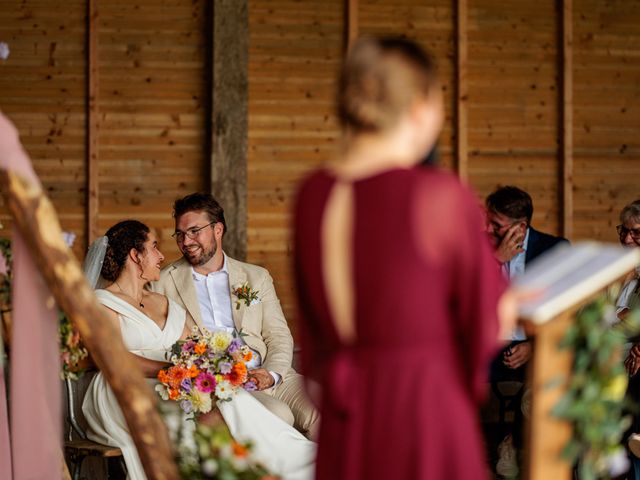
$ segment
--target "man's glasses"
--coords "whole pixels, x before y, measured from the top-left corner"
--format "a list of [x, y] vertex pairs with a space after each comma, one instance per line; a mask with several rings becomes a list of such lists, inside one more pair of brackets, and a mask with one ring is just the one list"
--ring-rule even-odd
[[630, 233], [633, 239], [636, 240], [640, 239], [640, 228], [632, 228], [630, 229], [621, 224], [616, 226], [616, 230], [620, 238], [624, 238]]
[[211, 225], [217, 223], [217, 221], [213, 221], [208, 224], [201, 227], [194, 227], [189, 229], [185, 232], [177, 230], [171, 235], [174, 238], [179, 242], [184, 241], [185, 237], [191, 239], [195, 239], [199, 234], [202, 230]]

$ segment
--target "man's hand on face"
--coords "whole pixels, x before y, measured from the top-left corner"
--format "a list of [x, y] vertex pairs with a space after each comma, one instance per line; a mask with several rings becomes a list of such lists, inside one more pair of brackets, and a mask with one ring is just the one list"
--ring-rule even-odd
[[248, 375], [249, 381], [253, 382], [256, 386], [258, 391], [267, 389], [271, 387], [276, 383], [272, 375], [266, 369], [260, 368], [249, 370]]
[[517, 344], [509, 349], [511, 353], [507, 352], [504, 354], [503, 363], [508, 367], [512, 369], [518, 368], [526, 363], [531, 357], [532, 350], [531, 343], [528, 341]]
[[519, 222], [509, 227], [508, 229], [494, 253], [495, 258], [502, 264], [509, 261], [519, 253], [524, 252], [523, 244], [526, 233], [526, 229], [521, 222]]

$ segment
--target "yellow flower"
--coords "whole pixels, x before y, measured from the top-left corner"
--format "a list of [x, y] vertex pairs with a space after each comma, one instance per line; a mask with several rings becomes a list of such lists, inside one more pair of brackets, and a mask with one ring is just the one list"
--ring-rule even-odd
[[192, 403], [195, 412], [208, 413], [212, 408], [212, 399], [210, 393], [203, 393], [194, 388], [190, 394], [190, 399]]
[[214, 333], [210, 341], [210, 345], [214, 352], [225, 352], [229, 345], [232, 340], [232, 336], [228, 333], [223, 331], [219, 331]]
[[608, 382], [606, 386], [603, 389], [603, 397], [615, 401], [620, 401], [624, 396], [626, 392], [628, 383], [628, 379], [626, 374], [618, 374]]

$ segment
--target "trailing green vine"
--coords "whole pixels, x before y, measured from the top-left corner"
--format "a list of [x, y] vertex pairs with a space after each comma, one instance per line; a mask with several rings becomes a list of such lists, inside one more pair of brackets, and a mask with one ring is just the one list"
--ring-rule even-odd
[[[574, 350], [573, 371], [569, 379], [567, 391], [554, 408], [554, 415], [571, 423], [573, 428], [572, 438], [562, 452], [563, 458], [575, 464], [580, 480], [591, 480], [611, 478], [625, 472], [628, 466], [626, 451], [622, 445], [622, 437], [631, 424], [630, 401], [625, 397], [628, 381], [628, 376], [622, 361], [623, 346], [626, 341], [626, 336], [612, 326], [616, 322], [615, 309], [608, 295], [604, 294], [578, 312], [574, 323], [567, 331], [560, 348]], [[638, 314], [634, 313], [630, 321], [637, 322]]]
[[[61, 360], [61, 378], [68, 378], [75, 380], [84, 374], [85, 370], [81, 362], [89, 356], [80, 339], [80, 335], [64, 312], [58, 310], [60, 356]], [[12, 301], [11, 294], [13, 279], [11, 242], [8, 238], [0, 237], [0, 315], [10, 315], [12, 311]], [[6, 352], [0, 348], [0, 366], [4, 366], [6, 359]], [[9, 333], [0, 331], [0, 343], [3, 343], [3, 337]]]

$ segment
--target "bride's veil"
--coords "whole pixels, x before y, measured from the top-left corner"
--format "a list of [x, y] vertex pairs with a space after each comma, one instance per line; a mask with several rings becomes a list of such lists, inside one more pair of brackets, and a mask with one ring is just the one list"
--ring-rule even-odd
[[94, 289], [102, 287], [105, 281], [100, 275], [108, 244], [108, 236], [103, 236], [98, 238], [91, 244], [89, 248], [83, 264], [83, 268], [85, 276], [91, 288]]

